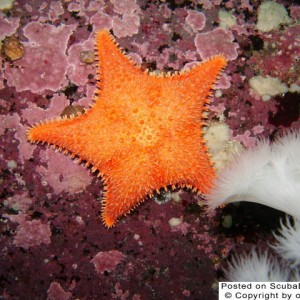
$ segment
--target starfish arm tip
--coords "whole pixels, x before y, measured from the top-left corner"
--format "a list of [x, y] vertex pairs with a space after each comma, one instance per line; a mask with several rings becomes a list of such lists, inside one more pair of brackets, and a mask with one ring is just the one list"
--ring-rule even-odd
[[115, 226], [116, 222], [116, 220], [105, 215], [102, 215], [102, 221], [105, 226], [106, 227], [110, 229], [111, 228]]

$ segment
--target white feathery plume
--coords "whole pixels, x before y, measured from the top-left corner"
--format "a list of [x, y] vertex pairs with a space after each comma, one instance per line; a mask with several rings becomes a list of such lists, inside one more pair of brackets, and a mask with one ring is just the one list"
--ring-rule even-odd
[[294, 269], [293, 271], [292, 269], [290, 280], [292, 282], [300, 282], [300, 269]]
[[274, 236], [277, 241], [276, 245], [272, 245], [272, 248], [288, 262], [289, 262], [291, 267], [295, 267], [300, 266], [300, 220], [294, 220], [294, 226], [292, 226], [289, 218], [286, 218], [286, 224], [285, 226], [281, 220], [281, 228], [279, 231], [281, 235], [274, 234]]
[[246, 254], [240, 256], [234, 257], [227, 270], [225, 270], [225, 280], [229, 281], [238, 282], [283, 282], [288, 281], [289, 277], [289, 270], [281, 265], [278, 260], [273, 257], [269, 255], [267, 251], [264, 253], [259, 253], [253, 248], [252, 250], [248, 255]]
[[285, 212], [299, 219], [300, 219], [300, 132], [292, 132], [280, 137], [272, 144], [265, 140], [261, 140], [254, 148], [245, 150], [235, 156], [229, 164], [219, 175], [210, 194], [206, 195], [208, 210], [212, 210], [223, 204], [239, 201], [246, 201], [255, 202], [266, 205]]

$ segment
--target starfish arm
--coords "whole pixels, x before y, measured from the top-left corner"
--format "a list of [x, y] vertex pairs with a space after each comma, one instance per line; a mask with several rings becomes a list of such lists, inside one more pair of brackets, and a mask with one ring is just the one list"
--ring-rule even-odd
[[[182, 93], [186, 99], [199, 99], [198, 104], [197, 102], [198, 110], [202, 109], [205, 104], [209, 102], [210, 92], [214, 85], [222, 70], [226, 67], [227, 59], [222, 55], [216, 55], [206, 61], [200, 63], [195, 66], [190, 70], [177, 75], [172, 76], [172, 81], [177, 82], [181, 84]], [[205, 99], [205, 101], [202, 100]]]
[[199, 96], [204, 97], [207, 93], [212, 87], [221, 73], [222, 70], [226, 67], [227, 63], [227, 59], [221, 54], [212, 57], [205, 61], [201, 62], [192, 68], [191, 70], [179, 75], [188, 78], [190, 82], [192, 81], [194, 86], [199, 84], [198, 89]]
[[[69, 146], [75, 143], [76, 136], [69, 135], [73, 124], [76, 125], [75, 119], [66, 119], [58, 118], [53, 120], [49, 120], [42, 122], [36, 124], [27, 130], [27, 137], [29, 141], [33, 143], [35, 142], [39, 142], [51, 144], [65, 149], [69, 149]], [[68, 135], [68, 139], [64, 138]]]
[[97, 140], [100, 145], [104, 138], [105, 131], [101, 127], [88, 112], [80, 116], [67, 119], [60, 118], [53, 120], [49, 120], [35, 125], [27, 130], [27, 138], [30, 142], [34, 143], [38, 142], [45, 143], [52, 145], [60, 150], [65, 150], [66, 153], [70, 153], [72, 157], [78, 156], [80, 159], [92, 164], [97, 168], [108, 156], [105, 151], [107, 146], [96, 148], [95, 149], [94, 144]]
[[[173, 136], [172, 140], [167, 143], [160, 146], [157, 154], [160, 168], [165, 170], [166, 181], [164, 182], [162, 186], [179, 184], [181, 186], [186, 186], [190, 188], [194, 188], [201, 193], [206, 193], [211, 188], [215, 175], [206, 147], [202, 140], [201, 134], [199, 134], [199, 122], [194, 124], [189, 124], [181, 131], [176, 135]], [[193, 156], [189, 154], [193, 152]]]
[[[105, 191], [102, 207], [102, 220], [107, 227], [111, 227], [115, 225], [117, 219], [133, 210], [136, 206], [145, 200], [146, 196], [151, 194], [154, 190], [159, 188], [164, 185], [164, 181], [163, 170], [161, 173], [156, 163], [152, 152], [138, 146], [127, 153], [120, 154], [119, 159], [113, 158], [102, 166], [103, 176], [105, 184]], [[124, 177], [124, 172], [126, 169], [126, 174]]]
[[[99, 94], [102, 95], [104, 88], [107, 90], [122, 91], [124, 83], [128, 84], [131, 81], [136, 83], [136, 77], [144, 74], [144, 72], [129, 59], [118, 46], [116, 42], [107, 30], [102, 30], [97, 32], [96, 37], [96, 57], [99, 62], [97, 70], [99, 80], [97, 84], [99, 89]], [[102, 97], [105, 99], [107, 97]]]

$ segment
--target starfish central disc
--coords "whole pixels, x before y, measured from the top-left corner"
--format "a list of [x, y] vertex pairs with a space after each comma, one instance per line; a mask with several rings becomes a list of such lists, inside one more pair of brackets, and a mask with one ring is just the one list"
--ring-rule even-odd
[[156, 111], [146, 108], [142, 109], [137, 107], [133, 107], [127, 121], [128, 127], [127, 131], [125, 128], [118, 133], [115, 133], [118, 135], [120, 143], [125, 143], [125, 141], [133, 147], [136, 147], [135, 143], [143, 147], [153, 147], [157, 143], [162, 132], [163, 125], [162, 124], [162, 119]]

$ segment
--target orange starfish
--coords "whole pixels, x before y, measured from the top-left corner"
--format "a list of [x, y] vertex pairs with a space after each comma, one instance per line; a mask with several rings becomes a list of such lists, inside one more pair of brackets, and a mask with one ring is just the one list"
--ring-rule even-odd
[[102, 208], [102, 217], [104, 224], [108, 227], [113, 227], [119, 217], [131, 211], [149, 195], [167, 185], [193, 188], [196, 192], [207, 193], [211, 186], [215, 175], [202, 135], [202, 118], [211, 88], [219, 74], [226, 64], [226, 59], [221, 55], [215, 56], [186, 72], [177, 73], [173, 75], [162, 75], [158, 76], [143, 71], [122, 53], [109, 33], [105, 30], [97, 32], [96, 43], [96, 54], [100, 62], [98, 71], [99, 81], [97, 85], [99, 89], [94, 98], [95, 102], [90, 110], [79, 116], [75, 117], [52, 120], [36, 125], [28, 130], [27, 137], [30, 142], [46, 142], [71, 153], [72, 157], [78, 156], [80, 160], [86, 161], [88, 165], [92, 165], [92, 171], [98, 170], [105, 184], [105, 192]]

